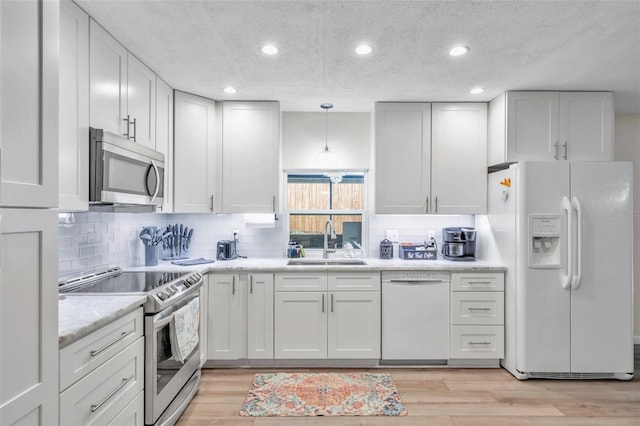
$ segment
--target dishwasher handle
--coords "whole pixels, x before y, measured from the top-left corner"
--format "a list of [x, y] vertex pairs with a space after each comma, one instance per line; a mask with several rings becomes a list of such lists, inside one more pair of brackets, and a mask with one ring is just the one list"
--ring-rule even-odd
[[446, 283], [450, 282], [449, 280], [439, 279], [389, 279], [391, 280], [386, 280], [382, 282], [395, 283], [420, 284], [422, 283], [426, 284], [441, 283]]

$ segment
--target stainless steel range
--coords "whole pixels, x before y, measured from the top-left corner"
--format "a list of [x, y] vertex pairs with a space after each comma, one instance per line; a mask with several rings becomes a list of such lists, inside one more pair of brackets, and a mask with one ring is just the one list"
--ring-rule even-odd
[[126, 272], [117, 267], [106, 271], [77, 278], [65, 280], [59, 283], [59, 292], [70, 294], [108, 294], [121, 295], [146, 294], [147, 300], [144, 305], [145, 363], [145, 425], [173, 425], [177, 420], [197, 391], [200, 383], [200, 344], [181, 362], [173, 352], [171, 341], [171, 324], [174, 312], [198, 298], [203, 281], [200, 273], [166, 272], [151, 271], [147, 272]]

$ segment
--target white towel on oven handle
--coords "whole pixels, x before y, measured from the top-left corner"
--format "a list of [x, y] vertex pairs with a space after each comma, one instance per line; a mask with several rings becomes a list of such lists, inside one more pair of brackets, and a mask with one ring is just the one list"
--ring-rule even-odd
[[177, 310], [173, 314], [173, 320], [170, 327], [170, 336], [173, 358], [178, 361], [184, 363], [187, 358], [193, 351], [198, 344], [199, 340], [199, 298], [196, 297], [186, 305]]

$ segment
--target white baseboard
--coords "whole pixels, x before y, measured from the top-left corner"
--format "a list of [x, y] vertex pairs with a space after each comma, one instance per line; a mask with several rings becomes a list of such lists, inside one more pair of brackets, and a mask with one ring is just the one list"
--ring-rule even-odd
[[634, 336], [634, 344], [640, 344], [640, 336]]

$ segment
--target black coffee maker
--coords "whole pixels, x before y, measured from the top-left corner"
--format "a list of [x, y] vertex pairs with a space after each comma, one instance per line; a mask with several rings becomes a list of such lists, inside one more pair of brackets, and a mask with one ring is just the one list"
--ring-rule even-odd
[[476, 243], [476, 231], [474, 228], [464, 227], [446, 227], [442, 229], [442, 241], [443, 241], [441, 254], [444, 259], [456, 261], [475, 261]]

